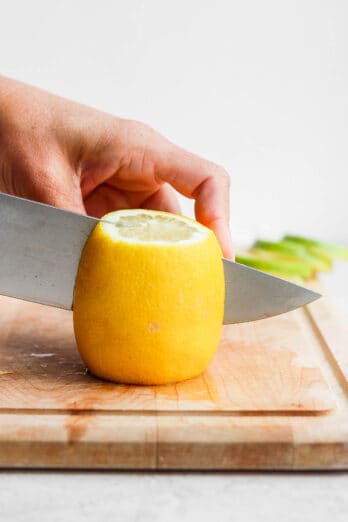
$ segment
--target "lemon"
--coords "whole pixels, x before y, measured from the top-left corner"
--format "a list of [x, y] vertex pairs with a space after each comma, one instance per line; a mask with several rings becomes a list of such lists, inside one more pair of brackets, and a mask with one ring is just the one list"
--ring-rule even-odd
[[195, 221], [185, 217], [164, 212], [135, 209], [110, 212], [98, 223], [86, 243], [80, 260], [74, 294], [74, 329], [79, 351], [86, 365], [94, 375], [114, 382], [141, 384], [163, 384], [180, 381], [197, 376], [207, 367], [217, 348], [221, 334], [225, 293], [222, 254], [216, 238], [212, 231]]

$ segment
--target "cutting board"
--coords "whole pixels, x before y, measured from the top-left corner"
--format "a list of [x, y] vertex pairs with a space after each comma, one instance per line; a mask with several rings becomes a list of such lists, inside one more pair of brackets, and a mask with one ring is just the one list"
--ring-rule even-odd
[[337, 311], [328, 296], [309, 306], [277, 317], [246, 324], [225, 326], [217, 355], [206, 372], [201, 377], [178, 384], [154, 387], [117, 385], [99, 380], [87, 373], [77, 351], [72, 331], [72, 316], [69, 312], [8, 298], [0, 297], [0, 466], [5, 467], [151, 469], [331, 469], [348, 468], [348, 335], [346, 323], [338, 318]]

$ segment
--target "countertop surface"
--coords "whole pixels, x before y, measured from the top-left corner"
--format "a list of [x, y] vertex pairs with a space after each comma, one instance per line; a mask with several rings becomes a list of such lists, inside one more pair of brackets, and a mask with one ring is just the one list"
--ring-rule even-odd
[[[294, 522], [327, 522], [328, 518], [336, 522], [346, 521], [348, 516], [348, 472], [299, 473], [295, 472], [254, 472], [250, 473], [240, 472], [181, 472], [177, 473], [159, 472], [96, 472], [34, 471], [0, 470], [0, 519], [5, 522], [18, 522], [44, 520], [51, 522], [64, 520], [85, 521], [107, 520], [138, 521], [179, 521], [209, 520], [214, 517], [220, 521], [245, 521], [258, 520]], [[323, 282], [334, 297], [344, 315], [348, 318], [348, 266], [338, 265], [334, 274], [324, 277]]]

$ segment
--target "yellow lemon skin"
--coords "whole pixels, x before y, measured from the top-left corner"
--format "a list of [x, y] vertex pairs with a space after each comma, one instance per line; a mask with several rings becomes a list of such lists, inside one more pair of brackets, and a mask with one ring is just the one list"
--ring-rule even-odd
[[225, 286], [221, 251], [214, 234], [210, 230], [198, 241], [190, 243], [157, 244], [131, 243], [122, 240], [116, 241], [105, 232], [103, 223], [99, 223], [89, 237], [82, 253], [75, 286], [73, 312], [75, 337], [81, 357], [92, 374], [101, 378], [120, 383], [155, 385], [181, 381], [197, 376], [207, 367], [217, 348], [221, 334], [223, 317]]

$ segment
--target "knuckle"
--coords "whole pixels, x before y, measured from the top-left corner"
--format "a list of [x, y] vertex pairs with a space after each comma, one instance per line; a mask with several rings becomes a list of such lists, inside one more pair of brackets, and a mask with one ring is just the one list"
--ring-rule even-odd
[[136, 120], [130, 120], [130, 119], [125, 121], [128, 129], [128, 132], [134, 137], [141, 139], [147, 138], [153, 134], [155, 134], [155, 132], [153, 128], [148, 125], [140, 121]]
[[149, 150], [160, 150], [170, 145], [170, 142], [163, 136], [153, 128], [149, 125], [140, 121], [134, 120], [127, 120], [127, 127], [130, 139], [129, 141], [135, 145], [146, 147]]
[[217, 166], [217, 168], [216, 175], [222, 185], [228, 189], [230, 188], [230, 184], [231, 180], [230, 181], [230, 176], [226, 169], [222, 168], [224, 167]]

